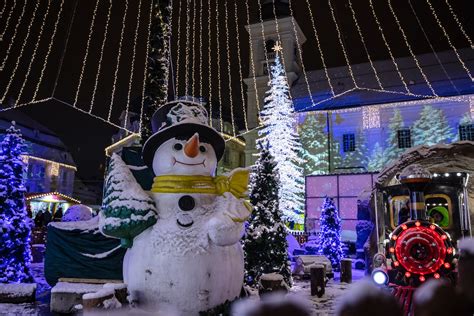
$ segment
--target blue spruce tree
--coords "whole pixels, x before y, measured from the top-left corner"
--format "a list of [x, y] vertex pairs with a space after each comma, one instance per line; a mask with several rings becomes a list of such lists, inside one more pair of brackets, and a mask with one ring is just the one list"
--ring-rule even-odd
[[31, 261], [30, 240], [32, 221], [28, 216], [26, 210], [24, 196], [25, 190], [23, 180], [24, 164], [20, 155], [24, 153], [24, 140], [22, 139], [20, 131], [16, 129], [14, 122], [8, 130], [3, 140], [0, 144], [0, 227], [1, 231], [0, 242], [0, 283], [25, 283], [33, 281], [29, 266]]
[[336, 207], [332, 198], [326, 197], [322, 209], [320, 220], [320, 235], [318, 247], [318, 253], [327, 257], [330, 261], [334, 270], [338, 271], [341, 258], [343, 254], [341, 243], [341, 220]]

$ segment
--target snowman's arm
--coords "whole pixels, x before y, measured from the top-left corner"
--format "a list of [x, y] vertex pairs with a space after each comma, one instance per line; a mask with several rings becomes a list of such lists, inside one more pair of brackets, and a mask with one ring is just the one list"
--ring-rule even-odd
[[242, 200], [236, 198], [229, 193], [227, 193], [222, 197], [221, 197], [216, 201], [215, 206], [218, 210], [219, 213], [209, 220], [209, 237], [214, 244], [221, 246], [228, 246], [237, 243], [243, 235], [243, 223], [250, 214], [249, 211]]

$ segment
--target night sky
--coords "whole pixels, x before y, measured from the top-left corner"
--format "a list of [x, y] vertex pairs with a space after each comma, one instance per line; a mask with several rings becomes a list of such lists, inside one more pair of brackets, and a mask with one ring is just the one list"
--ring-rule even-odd
[[[195, 81], [194, 95], [199, 95], [199, 82], [202, 81], [202, 95], [207, 97], [211, 86], [214, 103], [218, 103], [217, 57], [220, 57], [222, 100], [229, 100], [225, 22], [225, 0], [176, 0], [173, 5], [172, 51], [174, 79], [179, 75], [180, 81], [178, 95], [184, 95], [185, 59], [188, 51], [190, 66], [195, 59], [195, 72], [189, 71], [189, 82]], [[19, 110], [32, 117], [58, 134], [71, 152], [78, 166], [78, 175], [86, 181], [101, 181], [104, 172], [98, 167], [105, 163], [104, 148], [111, 143], [110, 137], [117, 132], [117, 128], [55, 100], [23, 106]], [[64, 1], [62, 14], [37, 99], [47, 98], [52, 96], [69, 104], [74, 103], [88, 39], [89, 29], [96, 1]], [[130, 99], [130, 110], [140, 105], [150, 4], [149, 0], [128, 1], [121, 55], [111, 116], [113, 122], [118, 123], [118, 118]], [[107, 39], [92, 114], [107, 119], [110, 108], [122, 24], [126, 2], [114, 0], [112, 7]], [[245, 0], [228, 0], [229, 45], [233, 98], [236, 109], [237, 123], [242, 126], [242, 107], [237, 55], [237, 45], [233, 4], [237, 2], [243, 77], [248, 77], [248, 36], [244, 27], [247, 23]], [[89, 112], [97, 72], [109, 4], [108, 0], [99, 0], [96, 17], [77, 105], [82, 110]], [[3, 70], [0, 74], [0, 94], [4, 93], [16, 65], [35, 5], [34, 1], [16, 0], [16, 6], [12, 12], [8, 28], [0, 45], [0, 62], [4, 59], [13, 35], [13, 30], [22, 10], [23, 1], [27, 1], [26, 9]], [[309, 0], [328, 67], [346, 65], [327, 1]], [[367, 62], [367, 56], [358, 35], [347, 0], [331, 0], [351, 63]], [[14, 103], [20, 90], [36, 44], [42, 19], [46, 12], [48, 0], [40, 0], [36, 17], [3, 106]], [[30, 101], [42, 68], [60, 6], [60, 0], [51, 0], [50, 10], [32, 67], [19, 104]], [[374, 60], [390, 59], [370, 10], [369, 0], [351, 0], [371, 55]], [[303, 48], [303, 59], [307, 70], [322, 69], [306, 0], [291, 0], [295, 17], [307, 38]], [[415, 53], [419, 54], [431, 52], [431, 48], [422, 33], [408, 0], [391, 1]], [[376, 11], [395, 57], [409, 56], [409, 52], [387, 4], [387, 0], [373, 0]], [[412, 5], [436, 51], [449, 50], [450, 46], [432, 15], [426, 0], [411, 0]], [[449, 11], [446, 0], [430, 0], [455, 47], [461, 48], [470, 46]], [[472, 37], [473, 23], [469, 0], [448, 0], [468, 35]], [[5, 8], [0, 20], [0, 35], [4, 30], [14, 0], [0, 0], [0, 9]], [[191, 9], [189, 16], [193, 20], [193, 4], [196, 8], [196, 23], [190, 27], [189, 46], [195, 49], [187, 49], [186, 9], [188, 2]], [[199, 32], [199, 15], [201, 3], [203, 15], [202, 38], [203, 71], [200, 75], [198, 71], [200, 57]], [[134, 36], [140, 2], [141, 8], [134, 72], [131, 72]], [[249, 0], [250, 21], [259, 22], [257, 0]], [[223, 103], [223, 118], [230, 118], [228, 102]], [[210, 49], [211, 56], [211, 85], [209, 81], [208, 53]], [[180, 40], [178, 44], [178, 13], [181, 8]], [[208, 1], [212, 6], [211, 25], [207, 23], [209, 10]], [[217, 27], [219, 31], [219, 52], [217, 48]], [[208, 46], [208, 34], [211, 34], [212, 44]], [[219, 21], [215, 22], [217, 7], [219, 12]], [[129, 80], [133, 74], [129, 98]], [[180, 68], [176, 69], [179, 54]], [[195, 45], [191, 46], [194, 33]]]

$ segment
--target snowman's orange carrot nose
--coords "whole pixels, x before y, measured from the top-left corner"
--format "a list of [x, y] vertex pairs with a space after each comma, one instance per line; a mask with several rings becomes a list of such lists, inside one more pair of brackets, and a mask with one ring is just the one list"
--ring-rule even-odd
[[184, 147], [184, 151], [187, 156], [191, 158], [193, 158], [197, 156], [199, 152], [199, 137], [198, 133], [195, 133], [186, 143]]

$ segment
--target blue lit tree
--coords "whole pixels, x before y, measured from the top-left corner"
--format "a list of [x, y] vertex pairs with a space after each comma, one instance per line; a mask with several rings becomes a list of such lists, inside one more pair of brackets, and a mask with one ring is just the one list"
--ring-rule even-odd
[[1, 231], [0, 240], [0, 283], [8, 283], [33, 282], [29, 266], [31, 261], [30, 240], [32, 221], [27, 214], [24, 197], [25, 190], [23, 180], [24, 164], [20, 155], [24, 153], [24, 141], [19, 130], [15, 129], [14, 121], [0, 144], [0, 227]]
[[338, 213], [338, 209], [336, 207], [332, 198], [326, 197], [322, 209], [320, 220], [320, 236], [318, 246], [318, 253], [327, 257], [331, 262], [333, 269], [337, 271], [339, 270], [339, 264], [343, 254], [341, 242], [341, 220]]

